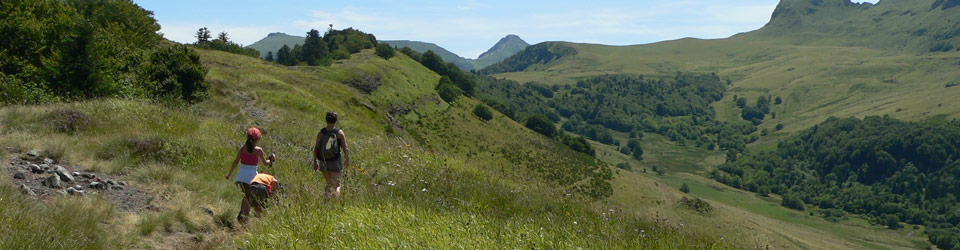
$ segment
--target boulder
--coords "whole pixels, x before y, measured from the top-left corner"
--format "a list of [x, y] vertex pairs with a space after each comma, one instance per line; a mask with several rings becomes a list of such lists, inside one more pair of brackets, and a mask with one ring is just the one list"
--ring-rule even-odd
[[43, 185], [52, 188], [58, 189], [62, 187], [62, 183], [60, 178], [59, 175], [53, 174], [43, 180]]
[[71, 176], [78, 177], [80, 176], [80, 173], [78, 172], [72, 172], [71, 174], [73, 175]]
[[82, 196], [86, 193], [85, 192], [81, 190], [78, 190], [72, 187], [68, 188], [67, 188], [66, 192], [71, 195], [75, 195]]
[[67, 182], [73, 182], [74, 178], [66, 169], [61, 166], [58, 165], [53, 168], [53, 172], [60, 177], [61, 180]]
[[54, 160], [49, 158], [45, 158], [43, 161], [44, 165], [45, 164], [51, 165], [55, 163], [55, 161]]
[[105, 189], [108, 187], [103, 183], [94, 181], [89, 184], [88, 187], [92, 189]]
[[36, 174], [40, 174], [44, 173], [44, 171], [39, 165], [35, 164], [31, 164], [29, 167], [29, 168], [31, 172]]
[[117, 190], [122, 190], [126, 189], [122, 186], [116, 185], [114, 185], [109, 187], [112, 189]]
[[38, 149], [34, 149], [27, 152], [22, 158], [28, 160], [32, 160], [36, 159], [42, 154], [42, 150]]
[[117, 182], [117, 183], [122, 186], [126, 186], [128, 185], [127, 182], [123, 181], [121, 181]]
[[29, 188], [29, 187], [24, 184], [20, 184], [19, 188], [23, 194], [31, 196], [36, 196], [36, 193]]
[[13, 175], [13, 177], [16, 179], [25, 179], [26, 177], [26, 173], [22, 172], [18, 172]]
[[95, 179], [96, 177], [96, 175], [91, 173], [85, 173], [81, 174], [82, 177], [90, 179]]
[[113, 186], [111, 185], [116, 185], [116, 183], [112, 180], [108, 180], [107, 179], [106, 184]]
[[83, 187], [80, 185], [76, 185], [72, 187], [75, 189], [78, 190], [83, 190]]

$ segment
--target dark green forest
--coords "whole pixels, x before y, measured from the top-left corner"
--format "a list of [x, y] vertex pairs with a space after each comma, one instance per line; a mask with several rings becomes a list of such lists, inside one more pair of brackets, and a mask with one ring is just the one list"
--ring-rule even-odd
[[152, 13], [127, 0], [112, 1], [104, 0], [38, 0], [34, 1], [0, 1], [0, 60], [0, 100], [5, 104], [50, 102], [102, 97], [148, 97], [193, 102], [203, 98], [205, 94], [206, 84], [203, 80], [206, 70], [200, 63], [198, 55], [188, 48], [166, 42], [158, 32], [160, 28]]
[[204, 27], [198, 30], [195, 34], [197, 40], [193, 45], [198, 48], [218, 50], [236, 54], [244, 55], [254, 57], [259, 57], [259, 51], [252, 48], [247, 48], [230, 40], [227, 32], [220, 32], [216, 38], [212, 38], [211, 32], [208, 28]]
[[931, 120], [916, 122], [906, 122], [887, 117], [867, 117], [862, 120], [854, 118], [841, 119], [833, 118], [780, 142], [776, 151], [743, 155], [720, 166], [711, 175], [714, 179], [731, 186], [755, 192], [783, 194], [785, 206], [802, 210], [805, 204], [817, 206], [833, 217], [842, 217], [843, 212], [866, 215], [878, 223], [895, 229], [901, 222], [927, 226], [931, 242], [944, 249], [957, 249], [960, 245], [960, 207], [956, 196], [960, 189], [960, 122]]
[[[606, 144], [619, 146], [620, 152], [640, 160], [643, 154], [638, 141], [645, 132], [659, 133], [683, 144], [690, 144], [712, 150], [717, 148], [743, 151], [746, 144], [757, 138], [748, 135], [756, 131], [756, 127], [748, 123], [731, 124], [714, 120], [715, 113], [709, 105], [723, 97], [727, 86], [714, 74], [677, 73], [674, 77], [659, 77], [620, 75], [611, 75], [591, 77], [579, 81], [574, 85], [558, 85], [550, 86], [533, 82], [520, 84], [513, 81], [486, 76], [477, 76], [477, 97], [490, 106], [519, 122], [525, 122], [529, 117], [541, 115], [556, 123], [561, 123], [562, 130]], [[613, 135], [618, 132], [629, 135], [626, 141], [618, 141]]]

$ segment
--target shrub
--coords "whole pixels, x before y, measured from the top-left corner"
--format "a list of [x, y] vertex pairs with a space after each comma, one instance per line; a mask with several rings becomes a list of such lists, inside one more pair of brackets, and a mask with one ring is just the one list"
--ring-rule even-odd
[[688, 185], [689, 184], [683, 183], [679, 190], [684, 193], [689, 193], [690, 191], [690, 189]]
[[632, 168], [631, 164], [627, 162], [623, 162], [616, 165], [617, 168], [627, 170], [629, 171], [633, 169]]
[[388, 44], [384, 43], [379, 43], [376, 47], [376, 55], [380, 57], [388, 60], [394, 56], [395, 54], [394, 48]]
[[883, 224], [889, 228], [890, 229], [897, 229], [902, 227], [900, 224], [900, 220], [897, 215], [889, 214], [885, 216]]
[[46, 116], [54, 130], [58, 132], [71, 133], [81, 129], [87, 125], [90, 119], [85, 113], [77, 110], [67, 109], [63, 109], [52, 112]]
[[525, 124], [527, 128], [529, 128], [548, 137], [553, 137], [557, 134], [554, 124], [547, 118], [543, 115], [535, 115], [528, 118]]
[[482, 104], [477, 104], [472, 112], [481, 119], [485, 121], [489, 121], [493, 118], [493, 114], [492, 113], [487, 107]]
[[805, 210], [804, 204], [802, 200], [792, 194], [784, 194], [783, 197], [781, 205], [785, 207], [795, 209], [801, 211]]
[[697, 198], [690, 199], [686, 197], [682, 197], [677, 203], [677, 207], [686, 208], [695, 211], [701, 214], [709, 214], [712, 210], [712, 206], [707, 202]]

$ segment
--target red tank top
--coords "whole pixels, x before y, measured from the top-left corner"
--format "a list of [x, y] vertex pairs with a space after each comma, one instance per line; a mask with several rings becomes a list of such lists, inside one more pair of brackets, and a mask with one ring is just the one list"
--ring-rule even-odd
[[256, 166], [258, 163], [258, 159], [257, 155], [253, 153], [249, 153], [244, 149], [240, 154], [241, 163], [245, 165], [249, 165]]

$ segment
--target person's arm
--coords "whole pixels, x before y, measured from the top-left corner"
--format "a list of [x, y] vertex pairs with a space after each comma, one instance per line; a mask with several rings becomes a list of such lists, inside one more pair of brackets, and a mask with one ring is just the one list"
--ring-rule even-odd
[[256, 149], [258, 157], [265, 165], [269, 165], [271, 164], [271, 160], [269, 159], [265, 159], [263, 150], [259, 147], [256, 148]]
[[318, 133], [316, 138], [314, 147], [311, 149], [313, 157], [311, 162], [313, 167], [314, 171], [319, 171], [319, 165], [320, 167], [319, 160], [319, 149], [321, 137], [321, 133]]
[[341, 149], [343, 153], [344, 159], [344, 168], [345, 168], [349, 167], [350, 163], [349, 156], [349, 150], [347, 144], [346, 145], [345, 135], [344, 131], [341, 129], [338, 134], [338, 138], [340, 141]]
[[225, 179], [229, 180], [231, 175], [232, 175], [237, 166], [240, 161], [240, 151], [238, 151], [235, 159], [230, 170], [226, 176], [225, 175]]

